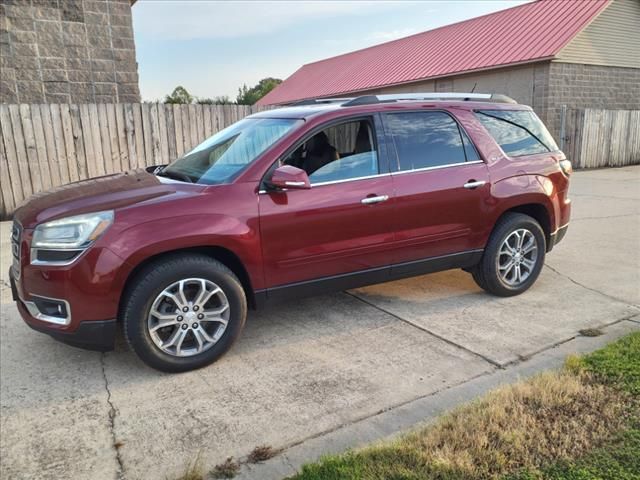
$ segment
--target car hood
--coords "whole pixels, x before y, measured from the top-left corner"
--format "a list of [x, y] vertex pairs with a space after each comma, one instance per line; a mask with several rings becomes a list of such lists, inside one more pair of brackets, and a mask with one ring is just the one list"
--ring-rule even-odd
[[163, 177], [158, 177], [143, 169], [100, 177], [73, 183], [34, 195], [14, 213], [14, 218], [25, 228], [34, 228], [37, 224], [55, 219], [84, 213], [122, 208], [162, 197], [169, 199], [176, 195], [183, 195], [196, 194], [203, 190], [204, 186], [185, 183], [176, 181]]

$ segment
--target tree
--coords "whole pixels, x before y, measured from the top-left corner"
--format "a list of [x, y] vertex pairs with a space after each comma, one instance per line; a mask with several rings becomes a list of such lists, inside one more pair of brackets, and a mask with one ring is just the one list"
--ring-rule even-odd
[[191, 104], [195, 98], [182, 86], [177, 86], [170, 95], [167, 95], [164, 100], [164, 104]]
[[226, 95], [222, 96], [218, 96], [214, 98], [198, 98], [196, 103], [200, 104], [215, 105], [226, 105], [234, 103], [229, 96]]
[[254, 87], [250, 88], [245, 84], [239, 89], [238, 95], [236, 101], [237, 104], [246, 105], [253, 105], [283, 81], [276, 78], [269, 77], [261, 80]]

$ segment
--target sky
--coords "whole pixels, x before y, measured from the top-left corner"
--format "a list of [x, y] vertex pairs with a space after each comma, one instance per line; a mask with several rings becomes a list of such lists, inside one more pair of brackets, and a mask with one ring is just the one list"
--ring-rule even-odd
[[285, 1], [138, 0], [132, 8], [137, 61], [139, 66], [141, 96], [144, 101], [160, 100], [177, 86], [182, 85], [194, 96], [205, 98], [227, 95], [234, 100], [241, 85], [253, 86], [264, 77], [287, 78], [304, 64], [327, 58], [525, 3], [527, 0], [473, 0], [441, 1], [365, 0]]

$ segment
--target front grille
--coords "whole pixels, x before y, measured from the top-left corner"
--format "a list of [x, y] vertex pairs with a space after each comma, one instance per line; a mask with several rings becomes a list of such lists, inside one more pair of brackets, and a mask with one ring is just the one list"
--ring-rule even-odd
[[14, 221], [12, 226], [11, 241], [12, 256], [13, 258], [12, 262], [12, 266], [14, 273], [16, 279], [20, 277], [21, 271], [21, 248], [22, 226], [16, 221]]

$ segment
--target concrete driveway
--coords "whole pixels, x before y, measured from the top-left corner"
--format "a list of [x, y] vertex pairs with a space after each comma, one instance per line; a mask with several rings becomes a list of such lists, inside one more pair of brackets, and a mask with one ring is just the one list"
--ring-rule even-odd
[[[288, 453], [307, 445], [306, 460], [330, 450], [332, 435], [379, 417], [380, 412], [394, 414], [424, 399], [481, 379], [530, 366], [560, 345], [570, 350], [580, 329], [602, 327], [612, 338], [640, 326], [640, 167], [574, 173], [572, 182], [573, 220], [565, 240], [552, 252], [537, 284], [524, 295], [504, 300], [484, 294], [464, 271], [452, 271], [293, 302], [251, 315], [243, 336], [227, 356], [208, 368], [180, 375], [161, 374], [144, 366], [120, 341], [115, 351], [105, 354], [83, 351], [60, 344], [24, 325], [11, 301], [5, 277], [9, 262], [8, 223], [2, 224], [2, 312], [0, 322], [0, 393], [1, 399], [0, 478], [148, 479], [172, 477], [199, 454], [206, 469], [232, 456], [240, 459], [260, 444], [285, 449], [280, 457], [290, 472], [297, 464]], [[276, 477], [274, 472], [263, 475], [249, 469], [246, 478]], [[354, 445], [368, 436], [352, 436]]]

